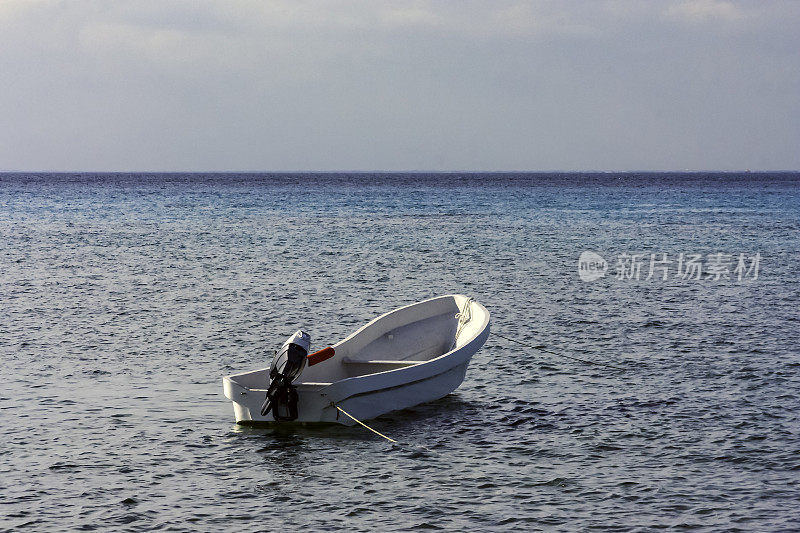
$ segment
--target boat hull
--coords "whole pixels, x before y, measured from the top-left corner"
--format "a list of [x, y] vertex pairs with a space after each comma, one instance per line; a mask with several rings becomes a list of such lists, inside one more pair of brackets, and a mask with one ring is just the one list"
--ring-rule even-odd
[[[339, 412], [335, 404], [360, 420], [369, 420], [393, 411], [405, 409], [442, 398], [457, 389], [463, 381], [467, 370], [468, 362], [434, 376], [394, 387], [355, 394], [345, 398], [336, 400], [319, 391], [299, 390], [298, 418], [290, 423], [336, 423], [353, 426], [356, 422]], [[260, 415], [260, 408], [265, 398], [250, 390], [246, 395], [251, 397], [245, 400], [244, 396], [238, 401], [233, 401], [234, 413], [237, 423], [246, 425], [250, 424], [275, 423], [270, 414], [264, 416]]]

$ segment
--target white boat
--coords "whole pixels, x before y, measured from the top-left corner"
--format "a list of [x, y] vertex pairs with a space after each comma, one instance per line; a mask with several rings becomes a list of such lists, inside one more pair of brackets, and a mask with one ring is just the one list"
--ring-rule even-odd
[[[339, 409], [360, 420], [368, 420], [384, 414], [441, 398], [452, 392], [462, 383], [470, 360], [486, 341], [490, 330], [490, 313], [479, 303], [463, 295], [447, 295], [404, 306], [376, 318], [340, 342], [305, 357], [308, 350], [308, 335], [299, 331], [293, 339], [304, 347], [301, 351], [303, 358], [299, 376], [290, 377], [295, 402], [294, 422], [325, 422], [351, 425], [356, 423]], [[233, 402], [236, 423], [244, 424], [285, 420], [269, 410], [262, 414], [267, 394], [275, 377], [269, 368], [223, 377], [224, 395]], [[293, 338], [289, 339], [279, 355], [285, 353]]]

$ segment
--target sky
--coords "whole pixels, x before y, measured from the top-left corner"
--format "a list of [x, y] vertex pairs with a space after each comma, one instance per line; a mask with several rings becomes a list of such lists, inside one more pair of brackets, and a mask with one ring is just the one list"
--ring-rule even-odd
[[0, 171], [388, 171], [711, 170], [800, 170], [800, 1], [646, 0], [326, 1], [0, 0]]

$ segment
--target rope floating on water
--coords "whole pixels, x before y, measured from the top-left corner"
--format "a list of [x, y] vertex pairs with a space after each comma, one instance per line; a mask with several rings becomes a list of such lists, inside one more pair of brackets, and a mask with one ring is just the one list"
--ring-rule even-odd
[[492, 334], [507, 340], [513, 342], [557, 356], [592, 365], [603, 366], [623, 371], [627, 369], [606, 363], [592, 361], [579, 358], [562, 354], [537, 346], [505, 336], [495, 332], [492, 332]]
[[333, 402], [331, 402], [331, 405], [350, 418], [362, 426], [376, 434], [393, 443], [397, 443], [397, 441], [388, 437], [385, 435], [370, 427], [364, 423], [354, 417]]

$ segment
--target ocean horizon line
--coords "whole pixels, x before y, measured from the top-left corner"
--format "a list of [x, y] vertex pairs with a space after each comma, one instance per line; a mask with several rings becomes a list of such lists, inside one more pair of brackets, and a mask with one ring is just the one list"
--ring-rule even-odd
[[779, 169], [771, 170], [759, 169], [721, 170], [717, 169], [651, 170], [637, 170], [632, 170], [0, 170], [0, 174], [106, 174], [156, 174], [160, 175], [213, 174], [227, 174], [231, 175], [254, 174], [266, 175], [277, 174], [393, 174], [401, 175], [414, 174], [471, 174], [475, 175], [486, 174], [783, 174], [800, 173], [800, 169]]

